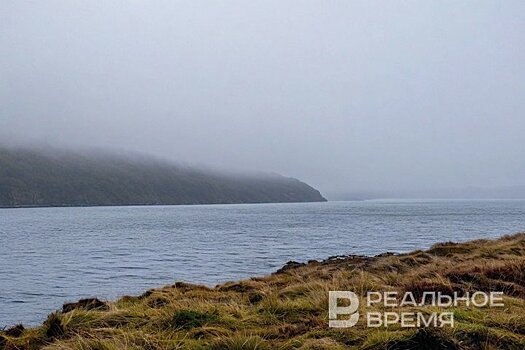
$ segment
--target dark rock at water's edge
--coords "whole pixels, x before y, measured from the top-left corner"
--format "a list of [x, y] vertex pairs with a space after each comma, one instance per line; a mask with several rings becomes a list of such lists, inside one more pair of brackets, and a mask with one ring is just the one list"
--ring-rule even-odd
[[153, 205], [200, 204], [269, 203], [309, 202], [321, 202], [326, 201], [319, 191], [296, 179], [273, 174], [259, 173], [248, 173], [238, 174], [193, 168], [142, 156], [125, 156], [112, 154], [39, 151], [24, 149], [0, 148], [0, 207], [71, 206]]
[[92, 310], [97, 310], [104, 311], [110, 309], [107, 303], [100, 300], [96, 298], [88, 298], [86, 299], [81, 299], [77, 302], [64, 304], [62, 308], [62, 312], [65, 313], [75, 310], [82, 309], [87, 311]]
[[277, 270], [274, 274], [279, 274], [284, 273], [288, 271], [299, 267], [306, 266], [306, 265], [307, 264], [294, 261], [288, 261], [283, 267]]
[[329, 265], [340, 264], [346, 262], [350, 264], [361, 264], [369, 262], [379, 257], [386, 257], [395, 255], [395, 253], [388, 252], [386, 253], [380, 254], [375, 257], [371, 257], [362, 255], [341, 255], [331, 256], [326, 259], [318, 261], [319, 260], [308, 260], [307, 264], [295, 261], [289, 261], [282, 267], [273, 273], [273, 275], [277, 275], [285, 273], [298, 268], [309, 266], [311, 267], [321, 265]]

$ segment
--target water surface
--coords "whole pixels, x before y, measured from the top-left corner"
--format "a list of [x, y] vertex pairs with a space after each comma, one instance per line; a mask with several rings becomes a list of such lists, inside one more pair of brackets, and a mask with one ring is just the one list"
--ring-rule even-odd
[[373, 255], [386, 251], [404, 252], [428, 247], [435, 242], [465, 240], [494, 237], [525, 230], [525, 200], [494, 200], [490, 201], [374, 201], [283, 204], [171, 206], [0, 209], [0, 326], [21, 322], [32, 325], [42, 322], [48, 313], [60, 307], [64, 302], [94, 296], [104, 299], [112, 299], [125, 294], [138, 294], [149, 288], [165, 285], [179, 280], [210, 285], [272, 272], [290, 260], [304, 261], [342, 254], [358, 254]]

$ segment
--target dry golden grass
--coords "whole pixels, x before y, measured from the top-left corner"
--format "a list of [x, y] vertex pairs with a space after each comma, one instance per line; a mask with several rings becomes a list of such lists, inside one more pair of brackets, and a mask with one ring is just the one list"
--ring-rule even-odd
[[[126, 296], [104, 308], [92, 311], [82, 307], [66, 312], [55, 312], [41, 327], [17, 332], [0, 332], [0, 349], [94, 350], [139, 349], [163, 350], [174, 349], [313, 349], [525, 349], [525, 234], [518, 234], [495, 240], [479, 240], [460, 244], [450, 243], [437, 244], [428, 250], [399, 255], [384, 255], [376, 257], [349, 257], [305, 264], [291, 264], [280, 272], [269, 276], [225, 284], [212, 288], [181, 283], [149, 291], [138, 297]], [[479, 308], [463, 305], [453, 308], [456, 327], [408, 329], [394, 325], [387, 328], [368, 328], [362, 322], [348, 329], [333, 329], [328, 327], [328, 290], [350, 290], [363, 297], [369, 291], [395, 291], [402, 293], [409, 291], [418, 297], [429, 291], [447, 294], [481, 291], [503, 291], [505, 307], [495, 308]], [[429, 312], [439, 310], [430, 306], [408, 307], [411, 311]]]

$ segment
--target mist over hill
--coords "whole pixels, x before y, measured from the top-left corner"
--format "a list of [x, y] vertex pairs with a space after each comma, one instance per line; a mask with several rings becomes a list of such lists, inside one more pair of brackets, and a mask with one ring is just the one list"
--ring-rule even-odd
[[14, 149], [0, 147], [0, 207], [49, 206], [135, 205], [204, 204], [233, 203], [305, 202], [327, 201], [319, 191], [296, 179], [273, 174], [259, 173], [230, 173], [196, 168], [142, 156], [134, 156], [94, 152], [39, 151], [32, 149]]

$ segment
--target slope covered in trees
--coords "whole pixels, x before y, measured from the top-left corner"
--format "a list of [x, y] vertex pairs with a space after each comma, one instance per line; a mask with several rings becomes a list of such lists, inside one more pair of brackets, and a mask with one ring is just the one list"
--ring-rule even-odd
[[159, 160], [142, 157], [121, 156], [104, 154], [61, 152], [42, 152], [33, 150], [0, 148], [0, 207], [39, 206], [137, 205], [170, 204], [297, 202], [325, 201], [319, 191], [296, 179], [270, 174], [230, 174], [187, 167]]

